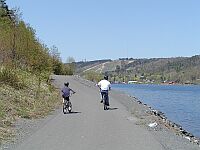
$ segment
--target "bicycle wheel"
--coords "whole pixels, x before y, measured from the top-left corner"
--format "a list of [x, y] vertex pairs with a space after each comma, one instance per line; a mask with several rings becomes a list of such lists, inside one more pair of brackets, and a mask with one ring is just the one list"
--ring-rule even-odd
[[68, 112], [71, 113], [72, 111], [72, 105], [70, 101], [68, 101], [67, 107], [68, 105], [67, 109], [68, 107]]
[[66, 110], [66, 104], [64, 102], [63, 107], [63, 112], [65, 115], [67, 111]]
[[106, 97], [104, 93], [102, 98], [103, 100], [103, 104], [104, 110], [107, 110], [106, 99]]

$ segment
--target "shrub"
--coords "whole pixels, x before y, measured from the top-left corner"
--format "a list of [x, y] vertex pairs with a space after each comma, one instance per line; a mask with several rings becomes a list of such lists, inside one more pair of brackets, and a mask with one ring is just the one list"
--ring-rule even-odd
[[88, 80], [95, 82], [99, 82], [102, 78], [103, 75], [100, 74], [95, 72], [96, 71], [87, 71], [89, 72], [85, 72], [84, 77]]
[[17, 73], [16, 70], [4, 67], [1, 67], [0, 70], [0, 83], [2, 84], [6, 84], [11, 86], [17, 89], [21, 89], [25, 86], [22, 80], [20, 82], [20, 78], [19, 78]]

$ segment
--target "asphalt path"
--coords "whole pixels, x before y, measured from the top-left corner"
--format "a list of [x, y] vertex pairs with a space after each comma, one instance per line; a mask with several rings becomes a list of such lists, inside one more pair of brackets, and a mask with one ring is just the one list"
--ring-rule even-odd
[[72, 113], [68, 114], [63, 114], [62, 110], [53, 118], [29, 137], [16, 148], [18, 150], [86, 150], [164, 150], [163, 146], [146, 130], [135, 123], [136, 118], [133, 118], [131, 115], [122, 104], [118, 102], [116, 98], [110, 97], [110, 103], [111, 105], [108, 111], [103, 110], [103, 106], [100, 102], [100, 94], [98, 88], [93, 86], [89, 86], [76, 80], [72, 77], [64, 76], [54, 76], [55, 80], [55, 83], [58, 88], [62, 87], [64, 82], [68, 81], [70, 83], [70, 87], [77, 93], [72, 95], [71, 99], [73, 107]]

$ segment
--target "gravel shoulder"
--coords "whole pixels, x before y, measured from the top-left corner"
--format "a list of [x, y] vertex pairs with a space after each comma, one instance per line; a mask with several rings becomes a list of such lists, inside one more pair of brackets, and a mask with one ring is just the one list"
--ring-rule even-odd
[[[126, 121], [124, 122], [129, 122], [128, 125], [123, 125], [123, 121], [121, 125], [126, 127], [133, 126], [134, 137], [132, 137], [136, 142], [137, 139], [139, 143], [144, 143], [144, 149], [146, 149], [145, 144], [149, 144], [149, 149], [153, 149], [174, 150], [198, 150], [200, 149], [199, 145], [188, 140], [187, 136], [182, 135], [177, 132], [172, 128], [168, 126], [157, 116], [151, 113], [151, 109], [146, 105], [140, 103], [138, 99], [134, 97], [128, 95], [122, 92], [111, 90], [110, 96], [111, 110], [108, 115], [111, 115], [111, 117], [122, 116]], [[31, 120], [23, 119], [18, 120], [14, 126], [16, 131], [16, 135], [12, 141], [5, 143], [1, 145], [0, 149], [10, 150], [15, 149], [19, 149], [25, 145], [26, 141], [34, 138], [40, 131], [44, 131], [47, 126], [53, 121], [59, 119], [58, 121], [62, 121], [64, 118], [60, 108], [48, 116], [44, 118]], [[80, 128], [80, 132], [84, 135], [86, 131], [95, 131], [94, 135], [99, 133], [95, 130], [100, 126], [92, 121], [91, 118], [95, 120], [96, 115], [94, 114], [103, 112], [102, 108], [95, 108], [90, 107], [95, 113], [89, 116], [86, 112], [90, 113], [89, 110], [85, 110], [86, 107], [82, 108], [79, 107], [78, 102], [74, 101], [73, 103], [79, 111], [75, 111], [81, 115], [76, 118], [80, 120], [72, 120], [70, 121], [77, 123], [70, 126], [68, 121], [68, 125], [73, 128], [75, 127]], [[98, 93], [98, 89], [93, 82], [77, 77], [54, 76], [54, 83], [57, 88], [61, 88], [62, 84], [66, 79], [70, 81], [74, 90], [79, 89], [78, 93], [85, 91], [94, 95]], [[109, 149], [113, 149], [114, 147], [105, 143], [99, 146], [99, 141], [92, 141], [97, 145], [90, 145], [92, 143], [88, 142], [85, 137], [84, 142], [91, 147], [89, 149], [98, 145], [100, 149], [108, 149], [103, 145], [108, 145]], [[77, 100], [85, 97], [90, 99], [89, 95], [82, 95], [78, 96], [74, 96]], [[89, 123], [84, 121], [88, 119], [91, 123], [94, 128], [88, 127], [84, 127], [84, 123], [86, 126]], [[149, 124], [155, 122], [158, 124], [152, 128], [148, 126]], [[117, 137], [110, 135], [112, 139], [116, 140], [120, 143], [121, 139], [114, 139]], [[119, 124], [118, 120], [120, 121], [122, 120], [116, 117], [113, 121]], [[133, 132], [131, 131], [123, 131], [123, 134], [126, 133], [123, 137], [130, 134], [127, 132]], [[77, 142], [82, 142], [83, 137], [82, 136], [80, 140], [76, 137], [73, 138], [77, 138]], [[93, 134], [88, 133], [88, 137], [94, 138]], [[103, 113], [97, 116], [101, 119], [102, 115], [107, 115]], [[78, 126], [79, 121], [83, 124], [83, 127]], [[118, 135], [113, 129], [112, 135]], [[110, 125], [109, 129], [112, 130], [114, 125]], [[139, 149], [140, 145], [136, 145], [135, 149]], [[143, 132], [143, 136], [136, 134]], [[130, 140], [131, 143], [130, 137], [127, 137], [126, 141]], [[97, 98], [93, 96], [92, 99], [98, 99], [98, 95]], [[100, 105], [98, 101], [93, 103]], [[87, 146], [81, 148], [85, 149], [88, 148]], [[145, 141], [147, 138], [150, 142]], [[73, 146], [77, 148], [77, 144]], [[115, 140], [110, 143], [115, 143]], [[105, 124], [108, 126], [110, 124]], [[121, 147], [116, 147], [119, 149]], [[103, 118], [104, 120], [107, 118]], [[69, 120], [65, 120], [66, 122]], [[87, 130], [84, 132], [83, 130]], [[79, 135], [80, 133], [76, 133]], [[127, 146], [131, 146], [127, 144]]]

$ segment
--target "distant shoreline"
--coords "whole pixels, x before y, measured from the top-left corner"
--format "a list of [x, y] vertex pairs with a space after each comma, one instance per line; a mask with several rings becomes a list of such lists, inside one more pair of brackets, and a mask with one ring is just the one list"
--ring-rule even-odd
[[199, 86], [200, 84], [196, 84], [192, 83], [190, 84], [184, 83], [186, 84], [176, 83], [146, 83], [140, 82], [136, 83], [132, 83], [118, 82], [116, 83], [112, 82], [112, 84], [131, 84], [129, 85], [134, 84], [132, 85], [137, 84], [144, 84], [149, 85], [147, 84], [158, 85], [185, 85], [183, 86], [187, 85], [190, 86], [191, 85], [195, 85]]

